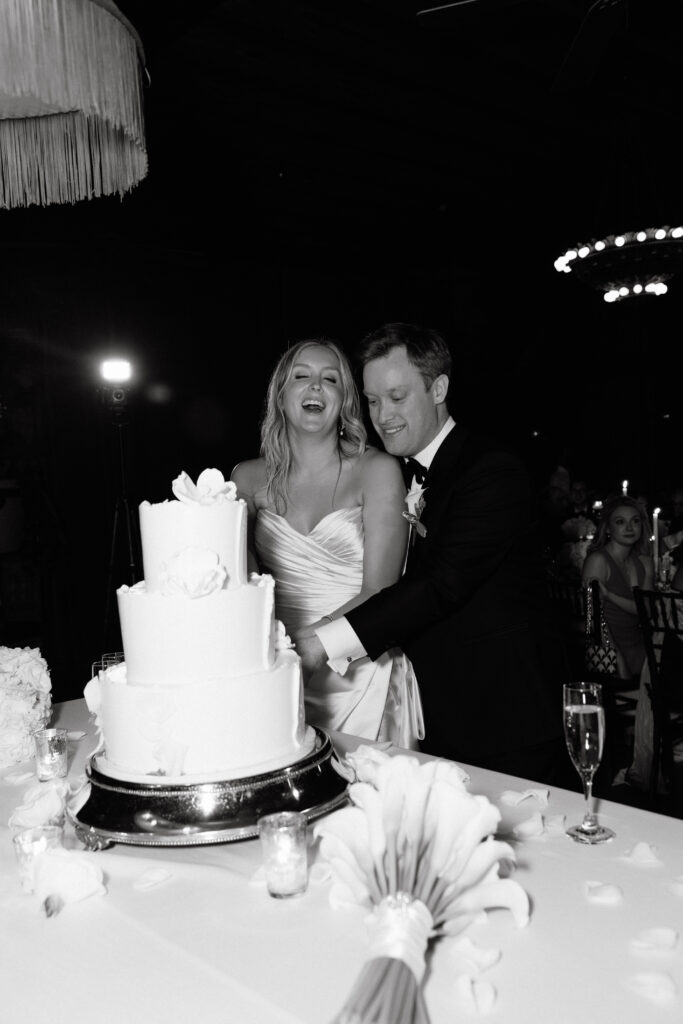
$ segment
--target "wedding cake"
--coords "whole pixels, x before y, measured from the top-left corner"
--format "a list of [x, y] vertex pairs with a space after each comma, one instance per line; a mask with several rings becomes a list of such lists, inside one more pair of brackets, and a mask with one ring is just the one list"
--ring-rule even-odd
[[315, 743], [315, 731], [305, 725], [300, 661], [281, 623], [274, 619], [274, 581], [271, 575], [248, 574], [246, 551], [247, 506], [219, 470], [206, 469], [194, 484], [184, 471], [171, 485], [175, 499], [153, 504], [145, 500], [139, 507], [144, 582], [118, 588], [117, 597], [125, 660], [100, 671], [86, 686], [84, 696], [101, 732], [102, 747], [96, 758], [97, 767], [106, 774], [133, 781], [155, 775], [187, 783], [248, 777], [284, 767], [309, 753]]

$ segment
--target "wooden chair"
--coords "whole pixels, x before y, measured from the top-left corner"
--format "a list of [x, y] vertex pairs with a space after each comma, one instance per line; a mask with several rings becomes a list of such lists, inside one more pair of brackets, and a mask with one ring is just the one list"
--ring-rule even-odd
[[683, 593], [677, 592], [649, 591], [634, 587], [634, 594], [645, 646], [650, 679], [647, 689], [651, 701], [653, 722], [652, 761], [649, 779], [649, 800], [654, 803], [657, 791], [660, 773], [672, 799], [676, 796], [676, 785], [674, 751], [676, 742], [683, 739]]
[[573, 581], [556, 577], [549, 571], [546, 577], [546, 590], [553, 617], [564, 644], [572, 680], [578, 681], [585, 678], [585, 594], [580, 581]]

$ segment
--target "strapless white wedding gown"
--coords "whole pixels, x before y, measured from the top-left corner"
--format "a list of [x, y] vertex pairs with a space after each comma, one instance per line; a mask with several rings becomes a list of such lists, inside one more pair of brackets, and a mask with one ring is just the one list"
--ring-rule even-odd
[[[360, 592], [362, 581], [364, 540], [361, 507], [337, 509], [325, 516], [308, 535], [300, 534], [282, 517], [265, 509], [258, 512], [255, 528], [255, 545], [261, 569], [275, 577], [276, 615], [284, 624], [288, 632], [317, 621], [344, 604]], [[343, 677], [325, 665], [305, 686], [306, 721], [326, 729], [342, 731], [374, 740], [388, 740], [398, 746], [415, 749], [424, 735], [422, 710], [417, 682], [409, 659], [399, 649], [391, 649], [374, 662], [366, 657], [353, 662]]]

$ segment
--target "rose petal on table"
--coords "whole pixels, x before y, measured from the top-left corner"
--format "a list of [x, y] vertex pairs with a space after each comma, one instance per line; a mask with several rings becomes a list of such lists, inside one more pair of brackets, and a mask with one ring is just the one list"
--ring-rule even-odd
[[73, 741], [78, 741], [82, 739], [86, 735], [86, 731], [76, 730], [69, 730], [67, 734], [68, 740]]
[[24, 795], [24, 802], [16, 808], [10, 817], [8, 824], [11, 829], [22, 829], [59, 821], [63, 819], [69, 787], [65, 780], [53, 779], [29, 788]]
[[549, 798], [549, 790], [545, 789], [535, 789], [531, 788], [522, 791], [508, 790], [503, 791], [500, 798], [501, 802], [510, 806], [516, 806], [523, 801], [527, 799], [535, 799], [540, 806], [547, 806]]
[[652, 866], [660, 866], [663, 862], [656, 856], [656, 848], [645, 842], [640, 841], [632, 849], [623, 855], [621, 859], [629, 862], [634, 865], [647, 867]]
[[669, 927], [653, 927], [641, 930], [630, 942], [630, 948], [637, 952], [670, 952], [675, 949], [678, 942], [678, 932]]
[[53, 894], [45, 898], [42, 905], [46, 917], [51, 917], [55, 916], [60, 912], [64, 905], [63, 899], [59, 896]]
[[79, 901], [94, 895], [102, 895], [107, 892], [103, 882], [103, 871], [94, 859], [95, 854], [61, 848], [47, 850], [36, 859], [34, 873], [36, 894], [44, 901], [49, 897], [59, 897], [66, 903]]
[[454, 973], [465, 974], [473, 978], [488, 969], [500, 959], [501, 953], [499, 949], [478, 947], [468, 936], [462, 936], [446, 942], [450, 961], [449, 968]]
[[564, 836], [566, 831], [566, 816], [561, 814], [557, 815], [552, 815], [544, 818], [545, 830], [547, 835], [554, 836], [560, 835]]
[[172, 877], [172, 873], [166, 869], [161, 867], [153, 867], [145, 871], [137, 878], [133, 884], [133, 888], [137, 890], [146, 890], [154, 887], [162, 883]]
[[612, 906], [620, 905], [623, 901], [623, 891], [617, 885], [596, 881], [587, 881], [584, 885], [584, 890], [587, 902], [599, 905]]
[[532, 838], [542, 836], [545, 830], [542, 816], [540, 812], [534, 812], [530, 817], [513, 828], [513, 834], [519, 838]]
[[672, 1005], [677, 999], [677, 988], [672, 978], [665, 972], [639, 972], [629, 977], [628, 986], [631, 991], [644, 998], [655, 1005], [664, 1007]]
[[679, 876], [672, 880], [667, 886], [668, 891], [675, 895], [683, 897], [683, 876]]
[[495, 987], [490, 982], [473, 979], [462, 973], [455, 980], [454, 988], [457, 1000], [461, 1007], [471, 1013], [479, 1015], [488, 1014], [494, 1008], [497, 996]]

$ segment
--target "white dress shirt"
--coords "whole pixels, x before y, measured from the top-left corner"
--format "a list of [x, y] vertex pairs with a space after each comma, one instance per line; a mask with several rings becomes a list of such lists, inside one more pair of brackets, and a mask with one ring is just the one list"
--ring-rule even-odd
[[[368, 654], [345, 616], [319, 626], [315, 631], [328, 656], [327, 664], [340, 675], [344, 675], [350, 663]], [[450, 415], [441, 430], [431, 442], [413, 457], [428, 470], [439, 448], [449, 433], [455, 426], [455, 422]], [[409, 489], [413, 490], [416, 485], [415, 476]]]

